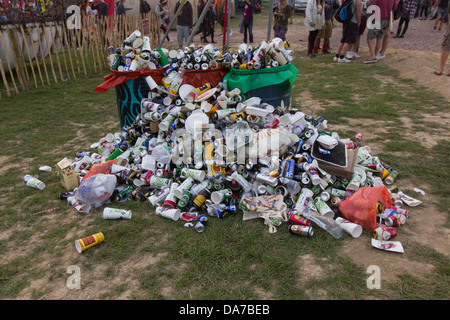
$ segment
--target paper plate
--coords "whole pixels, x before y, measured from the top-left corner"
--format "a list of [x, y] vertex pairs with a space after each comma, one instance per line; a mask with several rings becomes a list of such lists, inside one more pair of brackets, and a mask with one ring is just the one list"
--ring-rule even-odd
[[181, 99], [184, 101], [185, 99], [193, 89], [195, 89], [196, 88], [191, 85], [187, 84], [184, 84], [180, 86], [178, 93]]
[[200, 122], [202, 127], [208, 125], [209, 123], [209, 118], [204, 112], [200, 110], [197, 110], [192, 112], [190, 116], [186, 119], [185, 126], [186, 129], [189, 133], [194, 134], [194, 129], [197, 122]]
[[201, 94], [196, 97], [195, 102], [200, 102], [209, 98], [214, 95], [215, 91], [216, 93], [216, 88], [213, 88]]

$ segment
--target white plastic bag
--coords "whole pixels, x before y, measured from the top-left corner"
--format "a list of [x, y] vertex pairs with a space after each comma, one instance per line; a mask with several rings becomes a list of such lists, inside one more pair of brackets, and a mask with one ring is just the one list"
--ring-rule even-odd
[[97, 174], [82, 181], [80, 185], [75, 192], [74, 197], [79, 203], [84, 204], [83, 208], [83, 212], [87, 213], [93, 208], [98, 208], [108, 200], [111, 196], [117, 184], [117, 178], [115, 175], [105, 174]]

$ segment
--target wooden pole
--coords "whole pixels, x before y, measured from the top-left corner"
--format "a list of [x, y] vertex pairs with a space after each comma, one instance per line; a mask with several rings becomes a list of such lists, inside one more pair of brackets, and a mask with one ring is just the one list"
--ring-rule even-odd
[[12, 50], [13, 57], [15, 64], [15, 70], [19, 81], [23, 89], [25, 90], [27, 89], [27, 85], [26, 83], [23, 68], [24, 70], [24, 66], [21, 59], [22, 51], [20, 47], [19, 49], [19, 45], [16, 32], [10, 28], [7, 28], [7, 33], [9, 38], [10, 44], [10, 46]]
[[[33, 59], [31, 59], [31, 56], [29, 48], [27, 43], [26, 36], [23, 26], [20, 23], [20, 29], [22, 34], [25, 47], [29, 60], [31, 67], [33, 77], [36, 89], [37, 88], [38, 88], [36, 76], [34, 69], [33, 63]], [[31, 33], [30, 36], [29, 34], [31, 42], [32, 41], [31, 37]]]
[[[5, 49], [6, 57], [6, 59], [9, 71], [10, 74], [12, 79], [13, 85], [15, 89], [16, 93], [19, 93], [18, 88], [17, 88], [15, 79], [10, 62], [8, 53]], [[0, 28], [0, 33], [1, 41], [3, 45], [4, 48], [8, 48], [4, 39], [2, 30]]]
[[269, 9], [269, 19], [267, 35], [267, 41], [268, 43], [271, 39], [272, 26], [273, 16], [273, 0], [270, 0]]
[[36, 24], [36, 28], [38, 32], [39, 36], [38, 40], [39, 40], [40, 55], [41, 55], [43, 65], [47, 80], [50, 86], [50, 84], [51, 84], [47, 69], [47, 67], [45, 61], [45, 57], [42, 44], [41, 38], [42, 36], [39, 28], [39, 24]]
[[208, 0], [208, 1], [203, 10], [195, 25], [193, 30], [188, 39], [186, 43], [186, 46], [189, 46], [198, 30], [199, 27], [202, 23], [206, 14], [209, 9], [210, 5], [212, 2], [212, 0]]
[[[68, 69], [68, 66], [65, 51], [64, 53], [64, 48], [63, 37], [61, 36], [60, 27], [56, 20], [55, 19], [56, 33], [61, 45], [61, 50], [65, 67], [67, 74], [68, 79], [70, 79], [70, 73]], [[62, 29], [62, 26], [61, 27]], [[55, 37], [56, 39], [56, 36]]]
[[104, 65], [105, 62], [104, 59], [101, 59], [101, 53], [100, 55], [101, 49], [101, 39], [100, 32], [99, 21], [100, 19], [96, 17], [95, 22], [96, 29], [94, 33], [95, 39], [95, 43], [97, 56], [98, 60], [101, 64], [102, 65]]
[[227, 47], [228, 29], [228, 0], [222, 0], [226, 2], [224, 2], [224, 20], [222, 46], [223, 44], [222, 51], [223, 52], [227, 52]]
[[50, 59], [51, 70], [54, 77], [55, 82], [59, 82], [57, 80], [56, 74], [54, 69], [53, 60], [52, 56], [51, 51], [50, 43], [49, 42], [45, 24], [42, 25], [44, 25], [43, 30], [44, 28], [44, 34], [47, 45], [49, 59]]
[[80, 42], [80, 38], [79, 31], [78, 33], [76, 29], [75, 31], [76, 39], [79, 46], [79, 50], [78, 50], [80, 55], [84, 72], [85, 76], [87, 76], [86, 68], [85, 63], [84, 57], [83, 54], [83, 47], [82, 47]]
[[188, 0], [184, 0], [180, 5], [177, 11], [171, 21], [164, 35], [159, 44], [158, 48], [159, 50], [162, 46], [166, 37], [174, 24], [176, 22], [177, 18], [181, 12], [181, 11], [183, 7], [187, 1]]
[[[18, 37], [19, 27], [18, 29], [16, 25], [11, 31], [17, 44], [17, 50], [16, 57], [21, 60], [20, 61], [20, 70], [18, 70], [24, 78], [25, 87], [28, 89], [30, 80], [30, 78], [26, 64], [23, 47], [19, 45]], [[22, 33], [23, 40], [26, 44], [26, 40], [23, 34]]]
[[69, 55], [69, 59], [73, 75], [74, 79], [76, 79], [75, 71], [74, 68], [72, 59], [71, 48], [71, 44], [70, 46], [71, 41], [67, 35], [64, 19], [61, 23], [63, 32], [63, 35], [66, 43], [67, 49]]
[[[33, 44], [32, 46], [32, 50], [34, 55], [34, 59], [36, 62], [37, 67], [38, 71], [38, 72], [42, 86], [45, 86], [43, 78], [40, 67], [39, 61], [35, 47], [33, 42]], [[32, 33], [30, 28], [28, 24], [27, 27], [28, 33], [32, 42]], [[33, 64], [33, 61], [31, 61], [31, 64]]]
[[[61, 81], [64, 81], [64, 77], [62, 71], [61, 65], [57, 48], [56, 47], [56, 20], [55, 22], [55, 32], [54, 34], [52, 30], [53, 28], [51, 24], [50, 25], [50, 32], [53, 40], [52, 45], [54, 49], [56, 57], [57, 64], [61, 79]], [[62, 42], [61, 44], [61, 50], [62, 48]]]
[[[3, 81], [6, 91], [6, 93], [8, 97], [12, 95], [11, 94], [7, 79], [6, 80], [6, 75], [3, 67], [3, 63], [0, 57], [0, 73], [2, 76]], [[1, 33], [1, 29], [0, 31]]]

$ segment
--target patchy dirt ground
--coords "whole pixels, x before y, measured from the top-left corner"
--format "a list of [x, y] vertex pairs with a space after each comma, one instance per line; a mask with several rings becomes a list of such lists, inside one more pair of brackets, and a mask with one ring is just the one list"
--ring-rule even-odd
[[[418, 242], [430, 247], [448, 257], [449, 253], [448, 246], [449, 230], [443, 227], [446, 219], [445, 213], [439, 211], [435, 205], [436, 201], [430, 194], [428, 186], [418, 186], [426, 192], [426, 196], [420, 198], [425, 200], [425, 205], [414, 208], [407, 223], [398, 235], [396, 240], [401, 241], [407, 249], [404, 255], [392, 255], [382, 251], [373, 249], [367, 239], [362, 238], [345, 240], [346, 242], [342, 255], [350, 258], [365, 268], [374, 264], [381, 266], [383, 281], [393, 280], [404, 272], [414, 270], [416, 276], [421, 277], [432, 271], [433, 266], [424, 261], [416, 261], [410, 258], [407, 247], [409, 243]], [[432, 31], [433, 21], [423, 21], [413, 20], [410, 24], [410, 29], [404, 39], [391, 39], [391, 43], [387, 52], [387, 58], [381, 62], [399, 70], [402, 77], [413, 79], [419, 84], [443, 95], [448, 99], [450, 106], [450, 77], [433, 75], [433, 70], [437, 68], [439, 61], [439, 44], [442, 33]], [[307, 32], [301, 21], [303, 17], [299, 14], [294, 17], [294, 24], [290, 25], [287, 36], [291, 43], [291, 48], [298, 54], [305, 54], [306, 46]], [[331, 271], [325, 268], [323, 261], [316, 261], [313, 255], [299, 256], [299, 282], [305, 274], [319, 278]], [[60, 290], [53, 290], [49, 293], [38, 298], [47, 300], [60, 299], [98, 299], [98, 292], [90, 292], [85, 290], [79, 293], [68, 292], [65, 287], [59, 286]], [[142, 270], [158, 262], [162, 256], [154, 256], [151, 252], [139, 257], [139, 264], [135, 265], [134, 260], [121, 262], [121, 266], [123, 270], [133, 269]], [[50, 286], [46, 277], [33, 282], [21, 292], [20, 299], [32, 299], [35, 291]], [[305, 113], [316, 115], [320, 112], [321, 106], [319, 102], [314, 100], [309, 92], [304, 92], [301, 98]], [[373, 124], [359, 121], [353, 125], [359, 126], [364, 136], [369, 137], [372, 133]], [[116, 274], [113, 283], [103, 283], [104, 287], [109, 287], [132, 280], [125, 274]], [[138, 284], [129, 286], [127, 290], [122, 292], [118, 299], [131, 299], [139, 297], [140, 293], [128, 290], [133, 287], [137, 288]], [[255, 42], [267, 38], [267, 28], [254, 29]], [[230, 41], [230, 47], [236, 47], [241, 43], [242, 37], [235, 29]], [[340, 26], [336, 25], [331, 42], [331, 47], [336, 48], [340, 35]], [[257, 293], [264, 299], [274, 299], [273, 293], [257, 288]], [[361, 60], [367, 58], [368, 54], [365, 36], [361, 43]], [[447, 113], [438, 119], [432, 118], [428, 121], [441, 121], [443, 125], [450, 126], [450, 119]], [[169, 299], [174, 292], [169, 283], [161, 294]], [[89, 281], [93, 282], [105, 280], [96, 278], [95, 274], [104, 274], [104, 270], [93, 273]], [[415, 186], [402, 181], [402, 187], [412, 190]], [[326, 299], [326, 292], [319, 293], [318, 299]], [[61, 265], [68, 265], [64, 260], [70, 257], [61, 257]], [[43, 256], [42, 261], [42, 266], [49, 264]], [[9, 234], [2, 234], [0, 238], [7, 238]], [[74, 247], [70, 247], [66, 252], [72, 252]], [[427, 223], [423, 224], [423, 217], [426, 217]], [[69, 231], [66, 237], [74, 236]], [[371, 146], [376, 153], [377, 146]], [[175, 40], [175, 32], [170, 37]], [[0, 164], [6, 159], [0, 158]], [[332, 129], [339, 131], [339, 127]], [[332, 63], [332, 54], [329, 61]], [[447, 69], [450, 69], [450, 60]], [[217, 36], [218, 42], [222, 40]], [[74, 221], [79, 221], [75, 216]], [[409, 118], [405, 118], [405, 124]], [[95, 287], [101, 287], [102, 283]]]

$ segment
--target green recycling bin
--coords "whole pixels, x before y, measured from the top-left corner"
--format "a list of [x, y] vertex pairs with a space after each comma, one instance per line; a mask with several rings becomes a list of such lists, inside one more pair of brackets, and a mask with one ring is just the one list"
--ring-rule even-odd
[[225, 75], [224, 80], [227, 86], [227, 90], [230, 91], [236, 88], [240, 89], [242, 97], [246, 99], [253, 97], [257, 97], [261, 98], [261, 103], [267, 103], [274, 106], [280, 106], [282, 100], [285, 107], [290, 107], [290, 98], [292, 87], [298, 73], [298, 70], [293, 64], [289, 63], [282, 66], [259, 69], [232, 69]]

